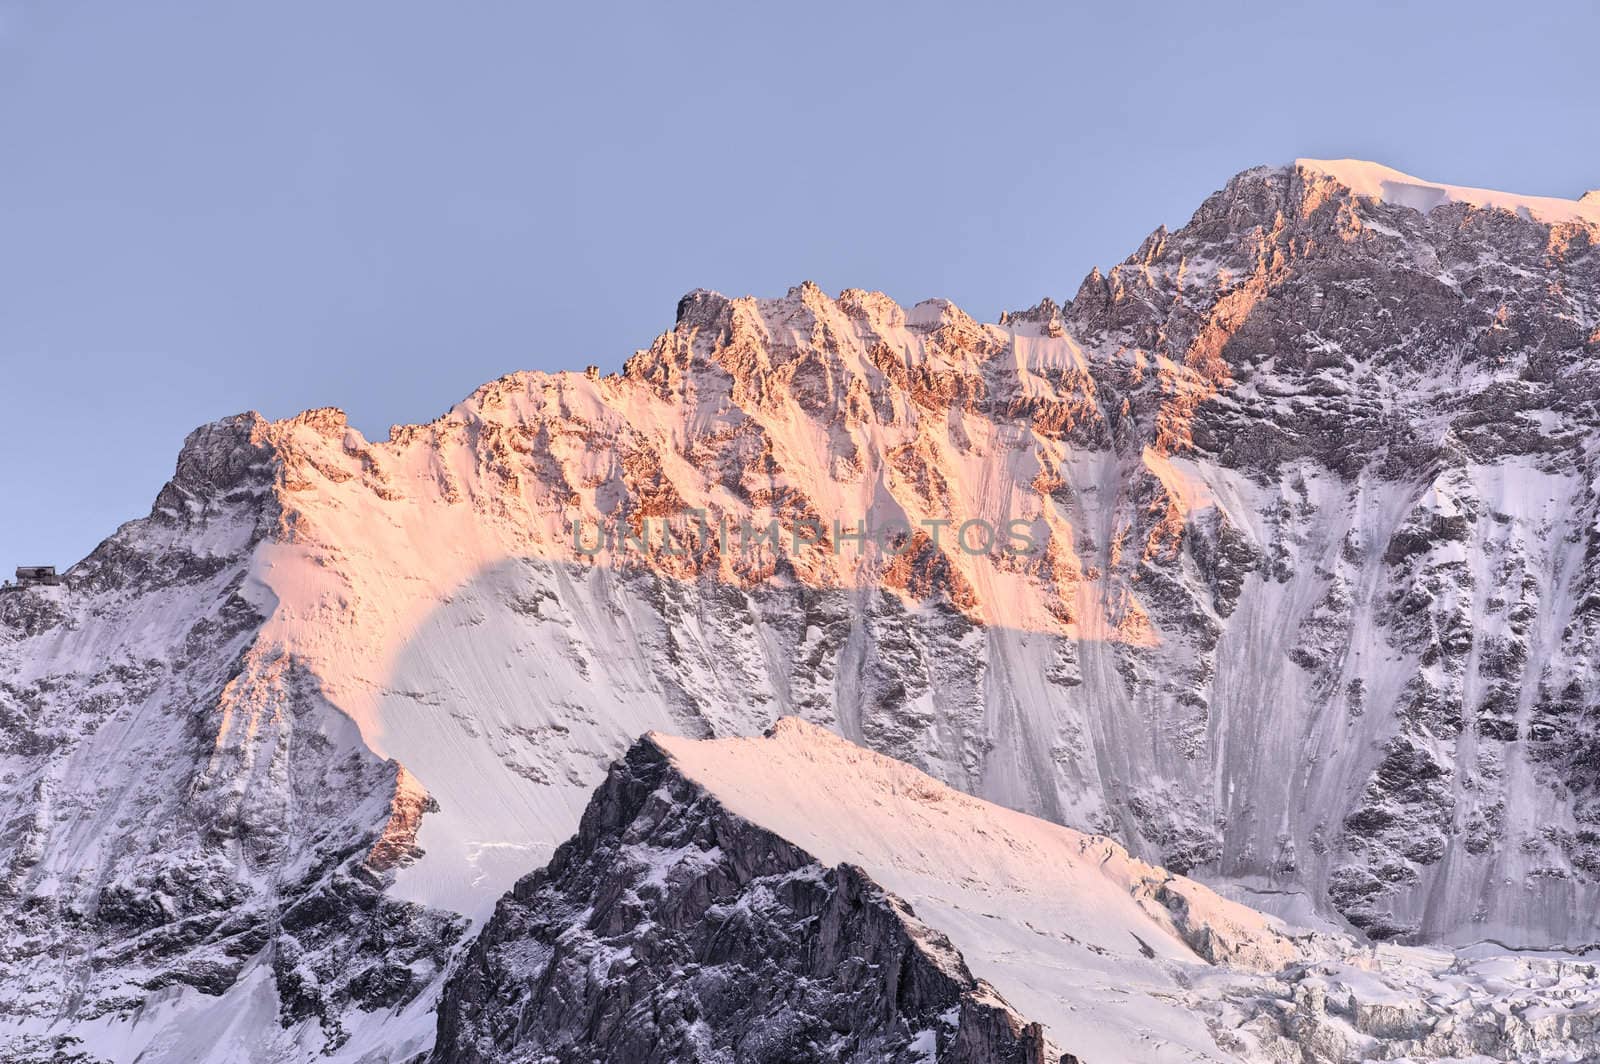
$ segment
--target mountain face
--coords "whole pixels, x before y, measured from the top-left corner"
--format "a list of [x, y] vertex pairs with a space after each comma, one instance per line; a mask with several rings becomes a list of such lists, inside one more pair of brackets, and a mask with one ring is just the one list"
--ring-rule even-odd
[[1600, 1054], [1600, 1004], [1594, 963], [1497, 957], [1478, 961], [1405, 946], [1371, 950], [1341, 934], [1299, 933], [1191, 881], [1135, 860], [1117, 844], [991, 805], [802, 721], [784, 717], [764, 739], [689, 740], [647, 735], [614, 765], [570, 839], [545, 869], [518, 881], [455, 970], [442, 998], [434, 1061], [936, 1062], [940, 1064], [1079, 1064], [1083, 1061], [1197, 1062], [1234, 1060], [1318, 1064], [1370, 1059], [1577, 1060]]
[[987, 985], [975, 980], [951, 942], [852, 864], [827, 868], [793, 843], [733, 814], [676, 769], [657, 740], [645, 739], [612, 769], [591, 803], [574, 838], [559, 849], [547, 868], [519, 882], [489, 921], [444, 994], [434, 1061], [453, 1064], [525, 1060], [669, 1062], [692, 1059], [758, 1061], [824, 1060], [918, 1064], [930, 1058], [962, 1064], [1042, 1064], [1044, 1045], [1040, 1026], [1025, 1024]]
[[[1134, 855], [1305, 923], [1409, 942], [1577, 950], [1600, 940], [1600, 508], [1595, 469], [1600, 410], [1600, 205], [1435, 186], [1370, 164], [1307, 162], [1241, 173], [1177, 231], [1158, 230], [1120, 267], [1090, 274], [1074, 295], [982, 325], [940, 300], [903, 309], [880, 294], [800, 286], [779, 300], [686, 295], [673, 328], [614, 375], [520, 373], [489, 384], [436, 421], [369, 442], [329, 409], [274, 423], [246, 414], [195, 431], [149, 517], [124, 526], [55, 586], [0, 592], [0, 1031], [16, 1055], [197, 1060], [248, 1027], [277, 1058], [397, 1059], [429, 1050], [445, 970], [503, 891], [556, 854], [615, 759], [650, 729], [696, 738], [759, 734], [781, 716], [802, 717], [996, 804], [1115, 839]], [[870, 882], [839, 877], [828, 889], [859, 895], [878, 947], [924, 963], [913, 924]], [[604, 868], [572, 855], [543, 889], [574, 900]], [[937, 963], [943, 995], [979, 993]], [[772, 918], [801, 920], [821, 893]]]
[[[0, 893], [7, 931], [0, 949], [0, 1014], [22, 1031], [0, 1027], [5, 1059], [128, 1059], [145, 1049], [156, 1059], [199, 1059], [236, 1022], [241, 1005], [270, 1034], [274, 1015], [303, 1029], [280, 1038], [285, 1055], [309, 1036], [312, 1047], [339, 1046], [351, 1037], [342, 1017], [407, 1003], [438, 974], [468, 924], [462, 916], [396, 899], [384, 891], [385, 874], [409, 855], [428, 795], [400, 765], [374, 755], [293, 652], [260, 638], [272, 601], [247, 574], [253, 554], [281, 530], [272, 452], [251, 437], [248, 419], [233, 419], [193, 433], [150, 518], [127, 525], [71, 571], [67, 585], [0, 592], [5, 662], [0, 688], [0, 731], [5, 766]], [[168, 1001], [230, 996], [197, 1025], [192, 1007], [172, 1030], [136, 1023], [144, 1011]], [[271, 1042], [252, 1026], [238, 1047]], [[135, 1018], [131, 1034], [116, 1020]]]

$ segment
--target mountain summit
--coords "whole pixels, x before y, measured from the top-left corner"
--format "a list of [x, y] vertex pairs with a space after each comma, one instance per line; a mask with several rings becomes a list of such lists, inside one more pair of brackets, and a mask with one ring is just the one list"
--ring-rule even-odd
[[1573, 223], [1593, 226], [1600, 223], [1600, 190], [1586, 192], [1577, 200], [1533, 196], [1428, 182], [1377, 163], [1351, 159], [1333, 160], [1299, 159], [1294, 166], [1303, 174], [1312, 173], [1329, 177], [1360, 197], [1407, 207], [1426, 213], [1439, 206], [1452, 203], [1468, 205], [1483, 210], [1496, 210], [1551, 224]]

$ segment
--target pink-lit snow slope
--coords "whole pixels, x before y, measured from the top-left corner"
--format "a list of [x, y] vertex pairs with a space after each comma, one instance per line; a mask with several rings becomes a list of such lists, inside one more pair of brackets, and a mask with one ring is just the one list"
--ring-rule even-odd
[[1025, 815], [956, 791], [902, 762], [884, 757], [797, 718], [783, 718], [765, 737], [699, 741], [651, 734], [681, 773], [713, 794], [729, 811], [799, 845], [826, 864], [852, 863], [911, 904], [921, 919], [949, 935], [976, 976], [988, 980], [1024, 1017], [1044, 1023], [1051, 1041], [1090, 1060], [1218, 1060], [1202, 1016], [1180, 1002], [1187, 988], [1235, 969], [1274, 970], [1298, 958], [1297, 946], [1277, 920], [1220, 897], [1198, 883], [1130, 857], [1119, 844]]
[[1361, 197], [1412, 208], [1426, 213], [1447, 203], [1461, 203], [1484, 209], [1506, 210], [1547, 224], [1578, 223], [1600, 226], [1600, 190], [1591, 191], [1578, 200], [1534, 196], [1427, 181], [1377, 163], [1352, 159], [1329, 160], [1297, 159], [1295, 165], [1303, 171], [1311, 171], [1330, 177]]

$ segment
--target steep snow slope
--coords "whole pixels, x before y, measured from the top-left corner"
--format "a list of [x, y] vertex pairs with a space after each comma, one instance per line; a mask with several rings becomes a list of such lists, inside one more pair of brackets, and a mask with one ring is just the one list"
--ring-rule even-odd
[[1021, 1015], [1043, 1023], [1052, 1038], [1086, 1060], [1197, 1060], [1218, 1052], [1203, 1015], [1167, 1005], [1188, 983], [1175, 972], [1202, 958], [1258, 970], [1275, 971], [1302, 957], [1282, 925], [1191, 882], [1132, 858], [1112, 840], [1074, 831], [956, 792], [903, 763], [874, 754], [794, 718], [784, 718], [767, 738], [696, 741], [657, 735], [650, 737], [685, 777], [706, 789], [730, 812], [795, 843], [825, 865], [854, 864], [911, 905], [921, 919], [948, 935], [976, 976], [988, 980]]

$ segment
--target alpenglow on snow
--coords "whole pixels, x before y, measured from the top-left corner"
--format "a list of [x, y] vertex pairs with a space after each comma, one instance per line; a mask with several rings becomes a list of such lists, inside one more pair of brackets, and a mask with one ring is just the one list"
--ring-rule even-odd
[[[1241, 172], [1176, 231], [1156, 230], [1124, 264], [989, 325], [938, 299], [903, 308], [879, 293], [801, 285], [776, 300], [690, 292], [670, 328], [616, 373], [518, 373], [487, 384], [439, 419], [370, 442], [330, 408], [275, 422], [247, 413], [196, 429], [153, 507], [60, 576], [0, 592], [0, 1057], [24, 1061], [649, 1061], [1580, 1060], [1600, 1055], [1600, 645], [1600, 205], [1433, 184], [1370, 163], [1305, 161]], [[1017, 521], [1040, 550], [965, 549], [958, 530]], [[645, 524], [778, 530], [755, 543], [641, 535]], [[627, 551], [580, 550], [573, 526], [634, 536]]]

